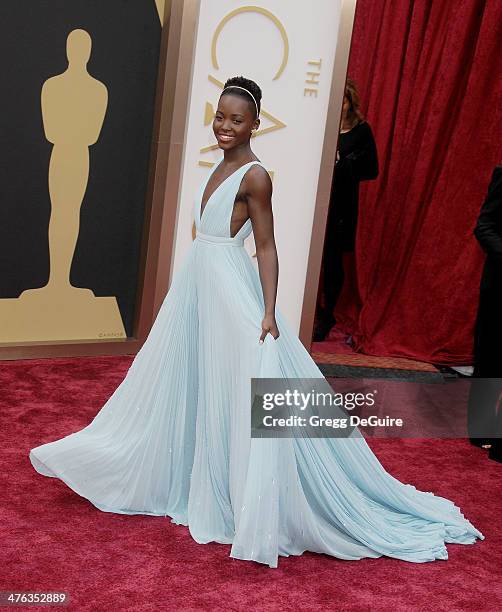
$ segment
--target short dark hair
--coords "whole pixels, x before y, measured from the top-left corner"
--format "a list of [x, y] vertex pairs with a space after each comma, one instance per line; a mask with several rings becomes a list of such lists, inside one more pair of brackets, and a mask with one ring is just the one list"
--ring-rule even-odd
[[[242, 76], [235, 76], [227, 80], [224, 85], [224, 89], [230, 86], [236, 86], [241, 87], [249, 91], [255, 99], [258, 109], [258, 114], [259, 114], [261, 107], [262, 92], [259, 86], [253, 81]], [[222, 95], [230, 94], [240, 96], [248, 100], [256, 117], [257, 116], [255, 103], [248, 93], [242, 89], [232, 87], [231, 89], [222, 92]]]

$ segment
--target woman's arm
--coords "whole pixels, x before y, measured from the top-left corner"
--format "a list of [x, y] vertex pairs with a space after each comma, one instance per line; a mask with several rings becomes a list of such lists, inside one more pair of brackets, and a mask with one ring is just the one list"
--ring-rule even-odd
[[502, 167], [498, 167], [494, 170], [486, 198], [483, 204], [474, 233], [481, 246], [492, 260], [502, 264]]
[[379, 172], [378, 155], [373, 133], [369, 124], [365, 122], [353, 130], [359, 130], [354, 148], [349, 154], [341, 158], [337, 163], [335, 172], [342, 172], [350, 176], [352, 180], [359, 181], [377, 179]]
[[269, 332], [276, 339], [280, 336], [275, 319], [275, 311], [278, 277], [278, 260], [274, 236], [272, 205], [272, 183], [268, 173], [263, 167], [255, 165], [247, 172], [245, 178], [246, 184], [245, 188], [248, 212], [253, 228], [260, 279], [262, 287], [265, 309], [260, 340], [260, 344]]

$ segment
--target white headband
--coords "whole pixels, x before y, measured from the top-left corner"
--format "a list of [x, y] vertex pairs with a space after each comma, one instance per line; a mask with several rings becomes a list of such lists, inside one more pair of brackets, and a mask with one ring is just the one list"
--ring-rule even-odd
[[257, 116], [258, 118], [259, 113], [258, 106], [255, 98], [251, 92], [245, 88], [241, 87], [242, 86], [231, 85], [224, 88], [222, 94], [226, 89], [233, 88], [237, 88], [241, 89], [245, 91], [250, 95], [253, 100], [255, 104]]

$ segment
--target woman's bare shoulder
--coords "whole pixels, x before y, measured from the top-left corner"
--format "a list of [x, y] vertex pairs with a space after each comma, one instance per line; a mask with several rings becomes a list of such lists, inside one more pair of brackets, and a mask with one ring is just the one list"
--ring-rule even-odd
[[266, 168], [257, 160], [257, 162], [250, 167], [245, 176], [246, 186], [246, 190], [265, 192], [272, 190], [272, 183], [270, 175]]

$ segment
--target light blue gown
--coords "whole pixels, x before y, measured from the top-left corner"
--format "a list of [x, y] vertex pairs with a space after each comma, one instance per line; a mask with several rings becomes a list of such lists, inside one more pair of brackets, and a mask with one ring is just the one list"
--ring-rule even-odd
[[270, 334], [259, 344], [264, 307], [259, 276], [242, 240], [253, 230], [249, 219], [234, 237], [230, 237], [230, 223], [235, 197], [246, 171], [256, 162], [248, 162], [229, 176], [208, 199], [201, 216], [201, 199], [211, 173], [203, 183], [193, 205], [197, 236], [181, 268], [174, 278], [149, 335], [121, 383], [88, 426], [75, 433], [32, 449], [29, 456], [36, 471], [59, 479], [104, 512], [169, 516], [174, 523], [187, 525], [193, 538], [199, 543], [216, 542], [231, 544], [230, 556], [277, 567], [278, 556], [299, 555], [308, 550], [350, 560], [386, 555], [415, 563], [448, 558], [445, 543], [469, 544], [484, 537], [451, 501], [400, 482], [386, 472], [361, 435], [349, 438], [257, 439], [250, 437], [250, 377], [324, 378], [322, 374], [279, 310], [275, 309], [280, 335], [276, 341]]

